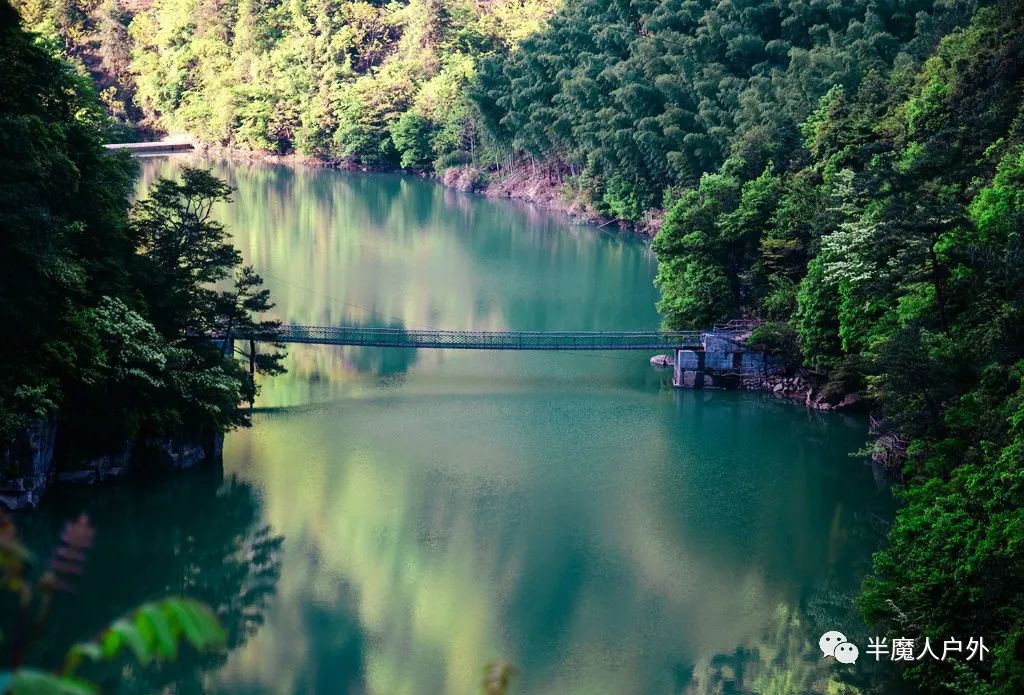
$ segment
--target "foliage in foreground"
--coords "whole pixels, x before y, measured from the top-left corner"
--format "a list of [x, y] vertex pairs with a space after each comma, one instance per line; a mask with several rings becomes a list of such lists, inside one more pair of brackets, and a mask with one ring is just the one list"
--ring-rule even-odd
[[12, 695], [94, 695], [100, 689], [80, 673], [85, 664], [103, 662], [117, 664], [128, 655], [144, 666], [152, 661], [172, 661], [177, 658], [182, 642], [201, 652], [222, 649], [226, 642], [225, 633], [218, 619], [204, 604], [185, 598], [168, 598], [144, 604], [126, 616], [117, 620], [91, 640], [77, 643], [69, 648], [59, 669], [53, 672], [26, 665], [33, 644], [43, 635], [55, 595], [74, 592], [74, 580], [84, 572], [87, 553], [92, 545], [95, 533], [85, 515], [65, 526], [59, 545], [47, 569], [35, 580], [30, 574], [32, 556], [19, 542], [13, 522], [6, 518], [0, 519], [0, 586], [12, 595], [15, 605], [13, 625], [5, 626], [4, 636], [10, 644], [12, 659], [9, 670], [0, 670], [0, 692]]

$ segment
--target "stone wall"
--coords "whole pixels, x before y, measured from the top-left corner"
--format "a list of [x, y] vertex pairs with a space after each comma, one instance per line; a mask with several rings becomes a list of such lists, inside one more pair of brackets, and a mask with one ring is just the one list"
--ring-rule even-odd
[[737, 388], [741, 386], [743, 376], [752, 374], [761, 375], [769, 366], [766, 357], [763, 353], [747, 349], [734, 334], [714, 333], [705, 333], [702, 337], [702, 349], [676, 349], [673, 384], [682, 388]]
[[54, 421], [44, 421], [19, 431], [10, 443], [0, 451], [0, 509], [15, 510], [35, 507], [50, 484], [95, 484], [131, 475], [157, 471], [186, 470], [204, 462], [220, 460], [223, 450], [223, 433], [200, 429], [180, 432], [173, 436], [153, 437], [127, 441], [116, 450], [94, 457], [72, 461], [58, 460], [54, 455], [57, 426]]

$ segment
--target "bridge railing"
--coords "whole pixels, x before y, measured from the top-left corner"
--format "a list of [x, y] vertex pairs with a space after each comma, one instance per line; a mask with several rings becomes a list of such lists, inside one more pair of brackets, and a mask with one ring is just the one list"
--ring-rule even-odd
[[399, 328], [334, 327], [319, 326], [281, 325], [273, 339], [283, 343], [294, 343], [423, 348], [533, 350], [577, 350], [670, 349], [679, 347], [700, 345], [702, 333], [698, 331], [661, 332], [657, 331], [481, 331], [411, 330]]

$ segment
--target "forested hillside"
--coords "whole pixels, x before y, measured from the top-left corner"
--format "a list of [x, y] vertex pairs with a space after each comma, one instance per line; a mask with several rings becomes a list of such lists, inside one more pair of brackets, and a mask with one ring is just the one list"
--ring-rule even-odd
[[[255, 388], [240, 363], [204, 336], [227, 329], [260, 331], [263, 327], [252, 315], [269, 306], [269, 297], [251, 268], [241, 267], [240, 253], [227, 241], [227, 232], [208, 217], [211, 204], [229, 199], [230, 188], [203, 170], [189, 170], [181, 182], [163, 180], [154, 185], [148, 198], [130, 207], [136, 169], [130, 158], [111, 155], [102, 148], [107, 119], [89, 82], [19, 27], [17, 14], [5, 0], [0, 1], [0, 321], [6, 338], [0, 344], [0, 483], [8, 494], [10, 478], [40, 476], [13, 443], [29, 438], [39, 450], [57, 448], [62, 465], [120, 450], [138, 437], [172, 437], [185, 432], [219, 432], [248, 422], [248, 413], [239, 407]], [[259, 368], [278, 372], [277, 354], [259, 357]]]
[[769, 163], [785, 169], [800, 141], [798, 126], [832, 85], [855, 86], [872, 71], [886, 72], [892, 64], [911, 65], [927, 56], [942, 35], [970, 18], [976, 3], [972, 0], [914, 0], [827, 2], [740, 0], [723, 2], [570, 0], [543, 31], [529, 38], [512, 58], [494, 57], [484, 62], [475, 96], [488, 131], [514, 152], [556, 162], [564, 172], [576, 177], [576, 188], [606, 214], [636, 222], [646, 209], [664, 207], [704, 173], [714, 171], [730, 156], [733, 169], [758, 173]]
[[480, 3], [469, 0], [413, 0], [407, 3], [319, 0], [262, 1], [258, 0], [161, 0], [120, 3], [116, 0], [73, 0], [57, 3], [44, 0], [21, 0], [21, 11], [28, 25], [59, 40], [69, 54], [90, 68], [115, 116], [123, 121], [171, 131], [184, 130], [205, 141], [279, 153], [296, 153], [364, 164], [411, 167], [470, 161], [480, 142], [466, 91], [480, 55], [505, 53], [519, 39], [537, 30], [557, 0], [502, 0]]
[[[479, 3], [417, 0], [404, 4], [294, 0], [289, 2], [164, 0], [130, 6], [23, 1], [21, 13], [97, 76], [109, 106], [121, 120], [190, 131], [205, 140], [267, 150], [423, 169], [529, 161], [565, 183], [566, 193], [613, 217], [637, 222], [652, 208], [666, 211], [654, 242], [665, 323], [671, 328], [697, 328], [741, 315], [764, 321], [752, 340], [821, 384], [826, 394], [862, 393], [911, 445], [900, 491], [904, 504], [861, 598], [863, 612], [890, 637], [942, 640], [982, 636], [993, 651], [985, 661], [921, 659], [906, 674], [927, 692], [1024, 693], [1024, 92], [1024, 4], [1019, 0], [791, 0], [582, 0]], [[60, 152], [55, 162], [80, 161], [79, 198], [55, 197], [62, 222], [48, 247], [15, 267], [39, 293], [31, 313], [46, 312], [49, 327], [27, 328], [36, 359], [57, 360], [41, 368], [63, 376], [68, 348], [45, 350], [46, 336], [125, 284], [115, 263], [74, 246], [107, 235], [122, 249], [123, 210], [102, 205], [124, 187], [123, 174], [88, 148]], [[84, 85], [58, 70], [61, 100], [78, 99]], [[75, 126], [97, 140], [100, 117], [86, 109]], [[40, 277], [58, 278], [75, 300], [61, 304]], [[42, 223], [20, 218], [10, 224], [17, 234]], [[12, 162], [44, 161], [31, 153], [2, 155]], [[10, 180], [49, 181], [33, 170]], [[51, 194], [45, 186], [30, 192], [33, 201]], [[44, 264], [73, 253], [74, 263]], [[77, 235], [78, 224], [88, 224], [93, 236]], [[38, 78], [53, 81], [51, 65]]]

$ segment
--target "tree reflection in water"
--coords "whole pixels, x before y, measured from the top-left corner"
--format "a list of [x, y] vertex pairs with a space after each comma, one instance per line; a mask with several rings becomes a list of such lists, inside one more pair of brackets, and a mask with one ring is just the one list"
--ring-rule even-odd
[[61, 522], [82, 512], [89, 514], [97, 530], [97, 540], [75, 595], [58, 597], [44, 640], [39, 646], [37, 663], [54, 664], [69, 643], [91, 637], [110, 622], [144, 601], [164, 596], [187, 596], [207, 603], [217, 614], [228, 633], [228, 652], [201, 656], [185, 651], [175, 663], [137, 667], [128, 662], [93, 674], [106, 693], [146, 693], [160, 691], [172, 685], [175, 693], [205, 693], [204, 679], [258, 630], [279, 581], [281, 548], [284, 539], [261, 521], [261, 504], [252, 486], [233, 477], [225, 478], [219, 465], [164, 478], [121, 482], [97, 495], [92, 488], [54, 489], [43, 508], [23, 521], [25, 540], [44, 558], [49, 556]]

